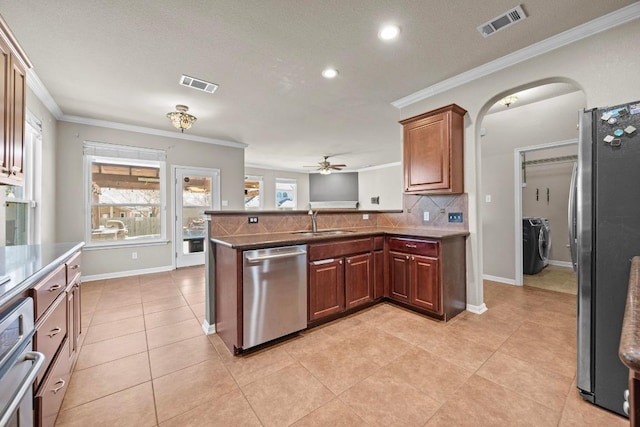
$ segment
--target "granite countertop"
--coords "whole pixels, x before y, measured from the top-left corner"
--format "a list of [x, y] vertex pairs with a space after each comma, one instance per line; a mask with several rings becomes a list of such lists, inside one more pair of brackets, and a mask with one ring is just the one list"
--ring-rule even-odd
[[640, 269], [640, 256], [636, 256], [632, 260], [630, 273], [626, 306], [623, 321], [619, 350], [619, 356], [621, 360], [629, 369], [640, 372]]
[[332, 234], [311, 236], [294, 231], [286, 232], [245, 235], [223, 236], [212, 236], [211, 241], [215, 243], [231, 247], [237, 249], [256, 249], [269, 247], [313, 243], [330, 240], [359, 237], [377, 235], [387, 235], [405, 237], [415, 237], [441, 239], [470, 235], [468, 231], [415, 228], [370, 227], [366, 228], [344, 228], [350, 232], [342, 234]]
[[0, 285], [0, 307], [16, 296], [28, 289], [60, 265], [84, 246], [84, 242], [75, 242], [73, 243], [63, 243], [36, 245], [4, 246], [0, 251], [0, 276], [10, 279]]

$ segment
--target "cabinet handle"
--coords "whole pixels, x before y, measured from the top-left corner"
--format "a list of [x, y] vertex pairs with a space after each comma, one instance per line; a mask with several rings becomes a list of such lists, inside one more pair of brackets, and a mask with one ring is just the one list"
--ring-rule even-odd
[[411, 260], [415, 260], [415, 256], [414, 258], [412, 255]]
[[410, 256], [408, 255], [406, 255], [406, 259], [409, 260], [410, 258]]
[[72, 270], [75, 270], [79, 268], [80, 267], [79, 264], [77, 264], [70, 266], [71, 271]]
[[50, 390], [55, 394], [62, 389], [65, 385], [66, 384], [64, 380], [60, 378], [54, 385], [56, 385], [61, 384], [57, 387]]
[[351, 261], [350, 259], [349, 259], [347, 259], [347, 263], [349, 263], [350, 265]]
[[61, 328], [59, 327], [57, 327], [53, 329], [47, 335], [51, 338], [61, 332]]
[[339, 264], [342, 265], [343, 263], [343, 261], [341, 260], [339, 260]]
[[406, 244], [405, 246], [408, 248], [417, 248], [417, 245], [413, 244]]
[[48, 289], [49, 292], [53, 292], [61, 288], [61, 285], [60, 284], [56, 284], [52, 286]]

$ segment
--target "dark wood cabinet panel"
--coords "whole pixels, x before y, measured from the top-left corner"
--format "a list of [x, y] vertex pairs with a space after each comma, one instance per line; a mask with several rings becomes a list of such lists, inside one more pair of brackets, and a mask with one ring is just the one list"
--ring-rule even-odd
[[410, 256], [407, 254], [394, 252], [390, 252], [389, 259], [390, 263], [389, 268], [389, 298], [403, 302], [409, 302], [410, 282], [410, 274], [409, 270]]
[[309, 246], [309, 261], [324, 260], [322, 259], [336, 258], [359, 253], [369, 252], [373, 250], [373, 241], [371, 237], [362, 238], [345, 240], [325, 243], [315, 243]]
[[310, 263], [309, 270], [309, 321], [315, 321], [331, 315], [339, 313], [345, 310], [344, 264], [342, 258], [323, 261], [318, 261]]
[[1, 164], [0, 169], [0, 184], [23, 185], [23, 155], [25, 132], [26, 96], [26, 70], [25, 65], [31, 66], [23, 52], [0, 17], [0, 32], [5, 36], [0, 38], [0, 87], [0, 95], [3, 105], [3, 116], [0, 121], [2, 139], [0, 158]]
[[369, 302], [373, 300], [373, 281], [372, 274], [373, 264], [372, 259], [373, 257], [371, 253], [364, 254], [347, 257], [345, 263], [345, 287], [346, 309], [351, 309]]
[[378, 250], [374, 252], [373, 257], [374, 272], [373, 279], [374, 284], [373, 299], [379, 299], [385, 296], [385, 278], [384, 271], [385, 273], [384, 250]]
[[[466, 309], [466, 271], [465, 240], [464, 235], [440, 240], [434, 240], [394, 237], [387, 237], [388, 257], [388, 266], [389, 298], [399, 302], [433, 315], [446, 321]], [[393, 252], [392, 248], [399, 249]]]
[[446, 107], [404, 120], [400, 122], [403, 126], [403, 159], [405, 186], [405, 192], [424, 194], [459, 194], [464, 192], [463, 183], [463, 148], [464, 116], [467, 112], [457, 105], [453, 104]]
[[421, 307], [434, 312], [440, 314], [440, 288], [438, 268], [439, 259], [415, 255], [411, 255], [411, 283], [412, 289], [410, 302], [416, 306]]

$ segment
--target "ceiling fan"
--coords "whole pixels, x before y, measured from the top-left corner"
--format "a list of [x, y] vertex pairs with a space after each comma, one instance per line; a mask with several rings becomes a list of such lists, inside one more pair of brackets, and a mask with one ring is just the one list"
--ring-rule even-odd
[[323, 156], [323, 160], [317, 163], [320, 166], [303, 166], [306, 167], [316, 168], [316, 170], [320, 171], [320, 174], [328, 175], [334, 170], [338, 170], [338, 171], [347, 166], [348, 165], [342, 164], [331, 164], [328, 160], [329, 156]]

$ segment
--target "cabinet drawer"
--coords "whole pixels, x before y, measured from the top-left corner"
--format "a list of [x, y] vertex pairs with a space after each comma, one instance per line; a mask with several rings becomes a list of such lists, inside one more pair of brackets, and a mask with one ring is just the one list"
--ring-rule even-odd
[[327, 243], [309, 244], [309, 261], [331, 258], [336, 258], [342, 256], [372, 251], [373, 246], [371, 238], [362, 238], [360, 239], [354, 239], [343, 241], [338, 241]]
[[439, 242], [423, 240], [400, 238], [396, 238], [390, 237], [388, 241], [389, 250], [422, 255], [434, 257], [438, 257], [439, 253]]
[[71, 374], [70, 360], [68, 356], [68, 340], [65, 341], [53, 364], [52, 368], [38, 390], [34, 400], [37, 425], [41, 427], [45, 427], [54, 426], [57, 416], [59, 410], [64, 397]]
[[34, 301], [34, 306], [35, 320], [39, 319], [55, 299], [64, 291], [66, 283], [66, 270], [64, 265], [60, 266], [43, 280], [30, 290], [30, 293]]
[[74, 280], [77, 275], [81, 273], [81, 254], [79, 251], [78, 253], [71, 258], [71, 259], [66, 262], [66, 283], [71, 284]]
[[56, 300], [51, 309], [40, 322], [36, 326], [36, 330], [34, 338], [34, 349], [44, 354], [46, 358], [42, 372], [37, 379], [37, 383], [46, 371], [66, 335], [67, 330], [66, 303], [66, 293]]

